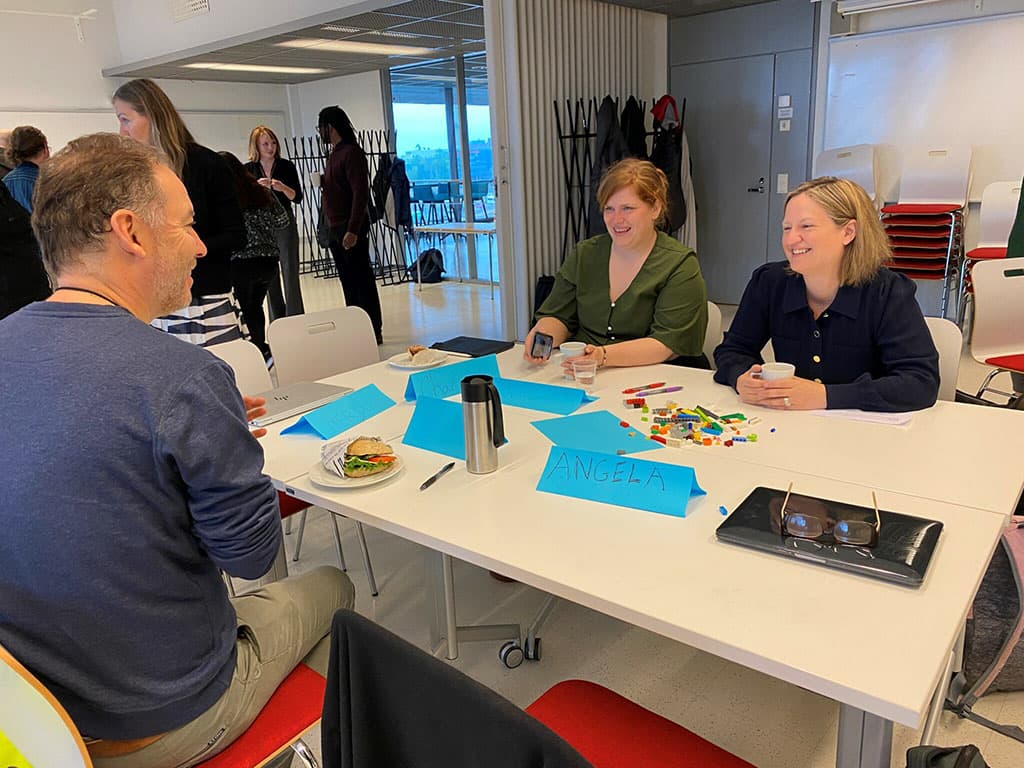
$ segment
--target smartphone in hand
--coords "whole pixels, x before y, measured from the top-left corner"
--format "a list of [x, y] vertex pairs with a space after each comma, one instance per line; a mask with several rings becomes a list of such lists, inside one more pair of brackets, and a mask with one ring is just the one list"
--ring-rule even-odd
[[553, 336], [539, 332], [535, 332], [530, 351], [530, 357], [548, 359], [552, 351], [553, 345]]

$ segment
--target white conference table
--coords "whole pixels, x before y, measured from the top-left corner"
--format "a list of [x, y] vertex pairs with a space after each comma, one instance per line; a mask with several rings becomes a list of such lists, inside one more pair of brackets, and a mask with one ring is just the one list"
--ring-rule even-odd
[[[669, 401], [761, 416], [764, 424], [757, 443], [734, 446], [665, 448], [640, 457], [692, 466], [707, 495], [691, 501], [684, 519], [534, 491], [551, 443], [528, 423], [552, 415], [505, 406], [507, 444], [500, 449], [497, 473], [471, 476], [462, 463], [425, 493], [417, 486], [448, 458], [398, 443], [415, 406], [402, 400], [408, 373], [382, 363], [327, 379], [354, 387], [373, 382], [399, 403], [354, 430], [390, 438], [407, 465], [401, 476], [365, 489], [330, 490], [315, 486], [305, 474], [318, 457], [322, 440], [279, 436], [280, 427], [264, 438], [267, 473], [288, 493], [451, 556], [501, 572], [537, 588], [834, 699], [841, 705], [837, 766], [889, 766], [893, 722], [920, 727], [1005, 521], [1020, 493], [1022, 478], [1014, 467], [1024, 445], [1024, 414], [944, 403], [901, 426], [834, 420], [808, 414], [774, 412], [740, 404], [734, 392], [711, 381], [709, 373], [671, 366], [599, 371], [595, 393], [602, 397], [585, 410], [609, 410], [641, 428], [640, 412], [623, 409], [621, 389], [655, 381], [685, 385], [682, 392], [648, 398], [651, 405]], [[784, 488], [792, 481], [795, 491], [864, 505], [876, 490], [880, 507], [943, 521], [945, 528], [923, 586], [909, 589], [719, 543], [713, 533], [722, 519], [719, 505], [731, 510], [757, 485]], [[536, 370], [521, 360], [519, 347], [498, 357], [504, 376], [557, 383], [561, 374], [554, 363]], [[988, 437], [978, 452], [961, 450], [962, 430]]]

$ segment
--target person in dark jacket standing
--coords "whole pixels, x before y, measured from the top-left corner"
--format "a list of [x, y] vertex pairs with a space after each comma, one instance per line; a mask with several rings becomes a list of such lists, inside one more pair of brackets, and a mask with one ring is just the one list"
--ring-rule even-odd
[[250, 341], [259, 349], [268, 365], [272, 363], [270, 349], [266, 339], [266, 319], [262, 308], [270, 286], [279, 284], [279, 255], [277, 233], [288, 226], [288, 213], [279, 200], [245, 168], [236, 156], [229, 152], [221, 152], [232, 173], [245, 220], [247, 239], [246, 247], [231, 255], [231, 276], [234, 293], [240, 305], [244, 321], [250, 335]]
[[41, 259], [38, 245], [31, 228], [30, 215], [12, 196], [5, 185], [0, 184], [0, 319], [35, 301], [40, 301], [51, 295], [50, 285]]
[[370, 318], [378, 344], [382, 344], [382, 321], [380, 300], [369, 254], [369, 173], [366, 155], [359, 146], [353, 127], [347, 115], [339, 106], [329, 106], [319, 111], [318, 128], [321, 139], [332, 148], [322, 180], [322, 206], [331, 231], [330, 249], [337, 268], [347, 306], [358, 306], [366, 311]]
[[[288, 224], [277, 231], [281, 279], [270, 283], [268, 298], [271, 322], [279, 317], [304, 314], [299, 275], [299, 236], [293, 206], [298, 206], [303, 201], [303, 193], [297, 170], [294, 164], [280, 155], [280, 145], [276, 134], [268, 126], [260, 125], [252, 130], [249, 141], [249, 162], [244, 166], [263, 186], [271, 190], [288, 214]], [[282, 279], [284, 284], [283, 295], [281, 287]]]
[[31, 126], [20, 126], [12, 130], [6, 154], [8, 161], [14, 166], [13, 170], [4, 176], [3, 181], [13, 197], [27, 212], [32, 213], [32, 197], [40, 166], [48, 159], [50, 154], [47, 139], [39, 129]]
[[207, 249], [207, 255], [199, 261], [192, 275], [191, 303], [169, 315], [154, 319], [154, 326], [201, 346], [209, 346], [242, 337], [237, 311], [231, 292], [230, 255], [246, 246], [245, 224], [230, 171], [225, 162], [217, 153], [197, 143], [167, 95], [150, 79], [136, 79], [123, 84], [113, 95], [113, 104], [120, 126], [121, 134], [162, 150], [186, 187], [195, 212], [195, 228]]

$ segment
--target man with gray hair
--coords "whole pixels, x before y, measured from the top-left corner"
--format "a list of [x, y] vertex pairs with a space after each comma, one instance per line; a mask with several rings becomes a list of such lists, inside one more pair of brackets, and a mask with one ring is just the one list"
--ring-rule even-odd
[[280, 548], [281, 529], [275, 489], [262, 471], [262, 449], [247, 427], [246, 408], [229, 367], [207, 351], [149, 327], [150, 320], [188, 302], [193, 266], [207, 251], [193, 228], [193, 208], [183, 185], [156, 150], [115, 134], [99, 134], [74, 140], [40, 171], [32, 221], [55, 292], [48, 300], [28, 305], [0, 322], [0, 421], [5, 426], [0, 461], [8, 485], [0, 512], [0, 641], [55, 694], [87, 737], [95, 766], [125, 768], [191, 766], [216, 754], [245, 731], [281, 681], [328, 633], [334, 611], [353, 604], [352, 582], [336, 568], [323, 567], [229, 600], [220, 573], [255, 579], [268, 570]]

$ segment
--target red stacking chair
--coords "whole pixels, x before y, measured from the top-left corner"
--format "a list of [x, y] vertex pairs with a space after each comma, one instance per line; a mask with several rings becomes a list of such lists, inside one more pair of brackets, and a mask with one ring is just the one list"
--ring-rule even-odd
[[597, 684], [581, 680], [569, 680], [557, 683], [525, 710], [564, 739], [596, 768], [754, 768], [751, 764], [704, 739], [685, 728]]
[[246, 732], [219, 754], [199, 764], [195, 768], [259, 768], [287, 749], [291, 748], [307, 768], [318, 768], [319, 764], [301, 736], [320, 721], [326, 683], [325, 678], [304, 664], [299, 664], [280, 685]]
[[[963, 225], [970, 178], [971, 147], [942, 147], [912, 150], [906, 157], [900, 183], [899, 203], [882, 207], [882, 221], [892, 244], [893, 258], [886, 266], [916, 280], [943, 280], [939, 315], [946, 317], [950, 295], [959, 289], [959, 269], [962, 258]], [[959, 293], [954, 298], [959, 302]]]
[[958, 315], [959, 324], [963, 327], [966, 314], [966, 307], [973, 294], [971, 279], [971, 267], [976, 261], [1006, 258], [1008, 238], [1014, 222], [1020, 198], [1022, 185], [1020, 181], [1004, 181], [989, 184], [983, 191], [980, 210], [979, 235], [977, 246], [966, 253], [960, 275], [960, 291], [961, 299]]

